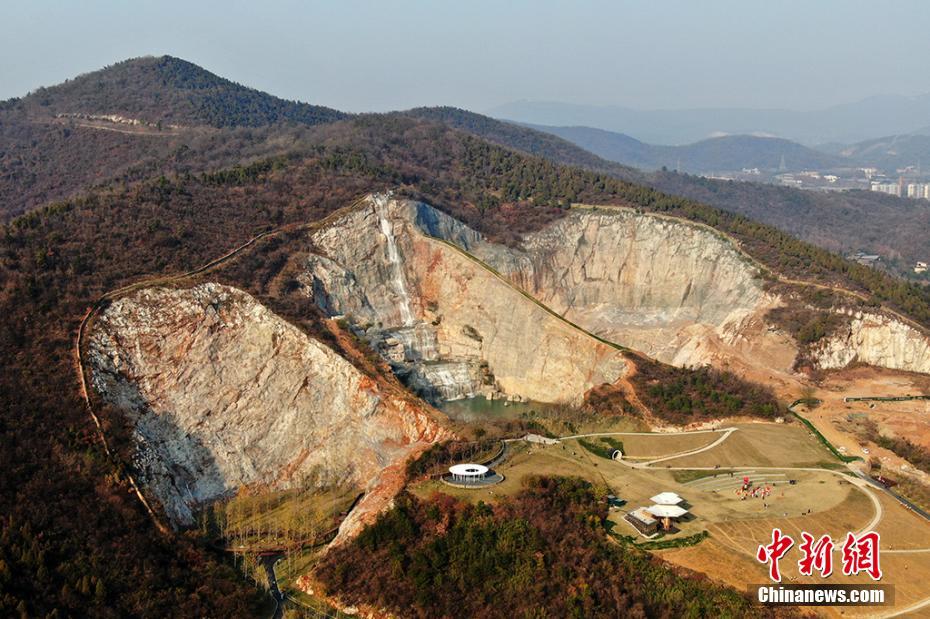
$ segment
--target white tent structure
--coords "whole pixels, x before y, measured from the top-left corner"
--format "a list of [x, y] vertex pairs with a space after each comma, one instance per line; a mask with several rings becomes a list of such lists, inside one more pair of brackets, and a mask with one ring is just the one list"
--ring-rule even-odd
[[661, 505], [678, 505], [684, 501], [680, 496], [673, 492], [666, 491], [654, 496], [650, 499], [654, 504]]
[[680, 518], [689, 512], [685, 509], [675, 505], [654, 505], [646, 509], [648, 512], [654, 516], [662, 518]]
[[688, 513], [687, 510], [677, 505], [665, 505], [657, 504], [647, 508], [646, 511], [661, 520], [664, 529], [669, 530], [671, 527], [671, 520], [680, 518]]
[[465, 464], [457, 464], [448, 468], [453, 482], [462, 484], [477, 483], [486, 476], [489, 471], [488, 467], [480, 464], [467, 463]]

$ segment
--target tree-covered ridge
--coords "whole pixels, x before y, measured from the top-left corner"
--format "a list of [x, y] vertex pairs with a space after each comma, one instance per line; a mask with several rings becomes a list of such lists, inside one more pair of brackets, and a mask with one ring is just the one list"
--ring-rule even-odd
[[352, 604], [367, 604], [416, 617], [705, 617], [775, 617], [775, 611], [754, 604], [745, 596], [694, 574], [677, 572], [639, 548], [609, 542], [605, 533], [606, 501], [588, 482], [572, 478], [530, 478], [521, 494], [493, 506], [485, 504], [469, 505], [439, 493], [427, 501], [403, 494], [392, 508], [350, 543], [329, 551], [317, 573], [328, 592]]
[[606, 160], [578, 147], [567, 140], [545, 132], [530, 129], [458, 108], [447, 107], [424, 107], [412, 109], [407, 112], [410, 116], [441, 123], [483, 138], [497, 144], [548, 159], [556, 163], [580, 166], [593, 170], [608, 172], [622, 177], [621, 172], [626, 172], [631, 178], [637, 175], [636, 171]]
[[11, 110], [21, 109], [34, 114], [68, 114], [119, 115], [152, 123], [225, 127], [241, 126], [254, 127], [284, 122], [292, 122], [310, 125], [334, 121], [347, 117], [344, 113], [325, 107], [285, 100], [222, 78], [184, 60], [168, 56], [130, 59], [52, 87], [41, 88], [20, 100], [6, 102], [3, 106]]

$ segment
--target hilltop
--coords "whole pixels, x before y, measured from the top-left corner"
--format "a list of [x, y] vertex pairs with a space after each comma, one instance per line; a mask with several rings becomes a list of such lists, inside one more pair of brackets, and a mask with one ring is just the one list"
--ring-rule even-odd
[[1, 106], [9, 110], [21, 110], [32, 116], [64, 115], [115, 116], [150, 124], [223, 127], [254, 127], [283, 122], [293, 122], [311, 125], [345, 118], [347, 114], [328, 108], [279, 98], [220, 77], [190, 62], [170, 56], [129, 59], [90, 73], [84, 74], [59, 85], [39, 89], [22, 98], [4, 102]]
[[130, 59], [47, 88], [41, 88], [22, 98], [0, 102], [0, 220], [6, 220], [40, 205], [66, 197], [91, 186], [117, 182], [132, 182], [157, 174], [178, 174], [247, 162], [282, 150], [276, 139], [287, 126], [301, 128], [344, 119], [349, 115], [321, 106], [285, 100], [229, 81], [186, 61], [169, 56]]

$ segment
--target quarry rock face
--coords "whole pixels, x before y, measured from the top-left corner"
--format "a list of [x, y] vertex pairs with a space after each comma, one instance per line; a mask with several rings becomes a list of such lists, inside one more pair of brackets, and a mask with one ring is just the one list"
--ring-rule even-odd
[[881, 314], [857, 312], [852, 314], [848, 326], [820, 342], [814, 350], [814, 359], [822, 369], [839, 369], [856, 362], [893, 369], [924, 373], [930, 373], [930, 340], [916, 329], [898, 320]]
[[738, 345], [747, 323], [758, 318], [779, 301], [763, 292], [757, 269], [726, 240], [705, 227], [622, 208], [577, 208], [544, 229], [526, 236], [520, 248], [506, 250], [486, 244], [474, 244], [472, 251], [547, 306], [577, 324], [612, 341], [627, 345], [659, 360], [676, 365], [700, 365], [710, 362], [714, 350]]
[[377, 347], [412, 388], [428, 398], [439, 401], [481, 395], [492, 397], [508, 396], [545, 402], [579, 402], [590, 388], [622, 378], [627, 367], [622, 352], [552, 315], [494, 273], [450, 244], [427, 235], [427, 230], [467, 245], [479, 242], [480, 235], [426, 205], [377, 195], [368, 207], [360, 208], [312, 235], [320, 256], [310, 256], [302, 281], [323, 309], [345, 316]]
[[88, 357], [96, 393], [129, 416], [137, 446], [135, 462], [143, 482], [155, 494], [174, 523], [190, 524], [195, 505], [227, 494], [244, 485], [263, 484], [274, 487], [352, 483], [370, 491], [384, 468], [401, 464], [409, 455], [433, 442], [450, 436], [427, 411], [384, 389], [329, 348], [272, 313], [244, 291], [216, 284], [204, 284], [188, 289], [155, 288], [142, 290], [113, 302], [98, 318], [90, 335]]
[[[366, 208], [361, 208], [313, 235], [320, 255], [309, 258], [303, 282], [322, 308], [364, 328], [401, 375], [422, 393], [469, 395], [516, 395], [530, 399], [574, 401], [598, 379], [608, 383], [613, 372], [590, 373], [576, 363], [597, 340], [583, 337], [569, 344], [548, 341], [551, 328], [565, 328], [565, 322], [541, 312], [537, 321], [534, 300], [583, 330], [675, 365], [700, 365], [738, 357], [760, 357], [788, 372], [797, 350], [792, 341], [768, 332], [763, 315], [781, 301], [763, 291], [756, 268], [728, 241], [708, 228], [621, 208], [577, 208], [544, 229], [526, 236], [519, 249], [491, 243], [462, 223], [425, 204], [379, 196]], [[455, 367], [454, 388], [436, 384], [419, 358], [428, 363], [442, 359], [472, 367]], [[426, 347], [411, 344], [403, 309], [436, 338]], [[560, 393], [553, 392], [542, 372], [570, 382]], [[391, 254], [381, 221], [387, 216], [398, 252]], [[484, 338], [493, 332], [506, 347]], [[486, 374], [474, 368], [477, 360], [487, 365]], [[530, 366], [546, 354], [548, 360], [534, 369]], [[390, 344], [404, 341], [404, 355]], [[398, 272], [403, 273], [404, 287], [394, 283]], [[430, 350], [424, 358], [417, 350]]]
[[[300, 265], [300, 289], [330, 316], [342, 318], [388, 362], [397, 376], [413, 391], [435, 403], [475, 396], [578, 404], [593, 387], [622, 381], [631, 368], [618, 343], [676, 365], [721, 364], [791, 370], [797, 351], [795, 343], [766, 324], [765, 312], [782, 301], [764, 292], [755, 266], [726, 239], [706, 227], [620, 208], [576, 208], [514, 248], [491, 243], [466, 225], [424, 204], [380, 195], [308, 234], [313, 250]], [[352, 483], [367, 495], [343, 523], [337, 542], [348, 538], [388, 505], [405, 483], [404, 462], [430, 444], [453, 437], [433, 410], [420, 404], [393, 381], [368, 377], [331, 349], [279, 317], [242, 290], [210, 283], [187, 289], [153, 288], [137, 291], [115, 301], [101, 312], [90, 330], [87, 357], [96, 393], [128, 416], [136, 443], [135, 463], [139, 476], [175, 523], [190, 524], [197, 505], [253, 484], [274, 487]], [[877, 312], [853, 314], [848, 328], [823, 340], [813, 354], [822, 368], [841, 368], [854, 361], [930, 374], [930, 341], [915, 329]]]

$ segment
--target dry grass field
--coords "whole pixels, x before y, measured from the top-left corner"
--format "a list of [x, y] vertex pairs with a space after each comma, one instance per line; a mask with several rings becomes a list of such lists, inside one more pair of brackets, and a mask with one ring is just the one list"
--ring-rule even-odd
[[[826, 533], [835, 539], [843, 539], [848, 531], [857, 531], [870, 522], [874, 509], [871, 502], [860, 490], [852, 490], [842, 502], [830, 508], [807, 515], [784, 517], [733, 518], [707, 524], [711, 539], [695, 547], [662, 551], [661, 556], [670, 562], [702, 572], [710, 577], [739, 587], [766, 582], [766, 569], [752, 558], [759, 544], [769, 541], [774, 526], [798, 540], [802, 530], [818, 536]], [[890, 498], [877, 493], [885, 514], [876, 529], [882, 536], [881, 561], [885, 576], [882, 583], [895, 585], [895, 609], [902, 609], [930, 596], [926, 585], [930, 576], [930, 524], [904, 509]], [[781, 564], [785, 582], [823, 583], [819, 577], [808, 578], [798, 576], [796, 561], [800, 557], [795, 547]], [[835, 572], [828, 581], [834, 583], [862, 583], [871, 582], [867, 576], [847, 577]], [[877, 610], [846, 608], [842, 616], [872, 616]], [[840, 616], [838, 609], [823, 609], [823, 615]], [[926, 616], [930, 605], [912, 616]], [[835, 565], [839, 565], [840, 557], [838, 549], [834, 556]]]
[[930, 549], [930, 524], [920, 516], [902, 506], [890, 496], [880, 492], [875, 492], [883, 506], [883, 516], [876, 529], [881, 534], [881, 545], [882, 549], [897, 550]]
[[623, 442], [625, 458], [645, 459], [662, 457], [703, 447], [712, 443], [720, 437], [720, 432], [695, 432], [693, 433], [682, 433], [666, 434], [662, 433], [650, 434], [633, 434], [621, 435], [613, 437]]
[[815, 437], [800, 423], [773, 424], [757, 423], [737, 424], [738, 430], [719, 446], [713, 449], [700, 453], [664, 461], [656, 466], [675, 467], [741, 467], [754, 466], [777, 467], [816, 467], [838, 462]]

